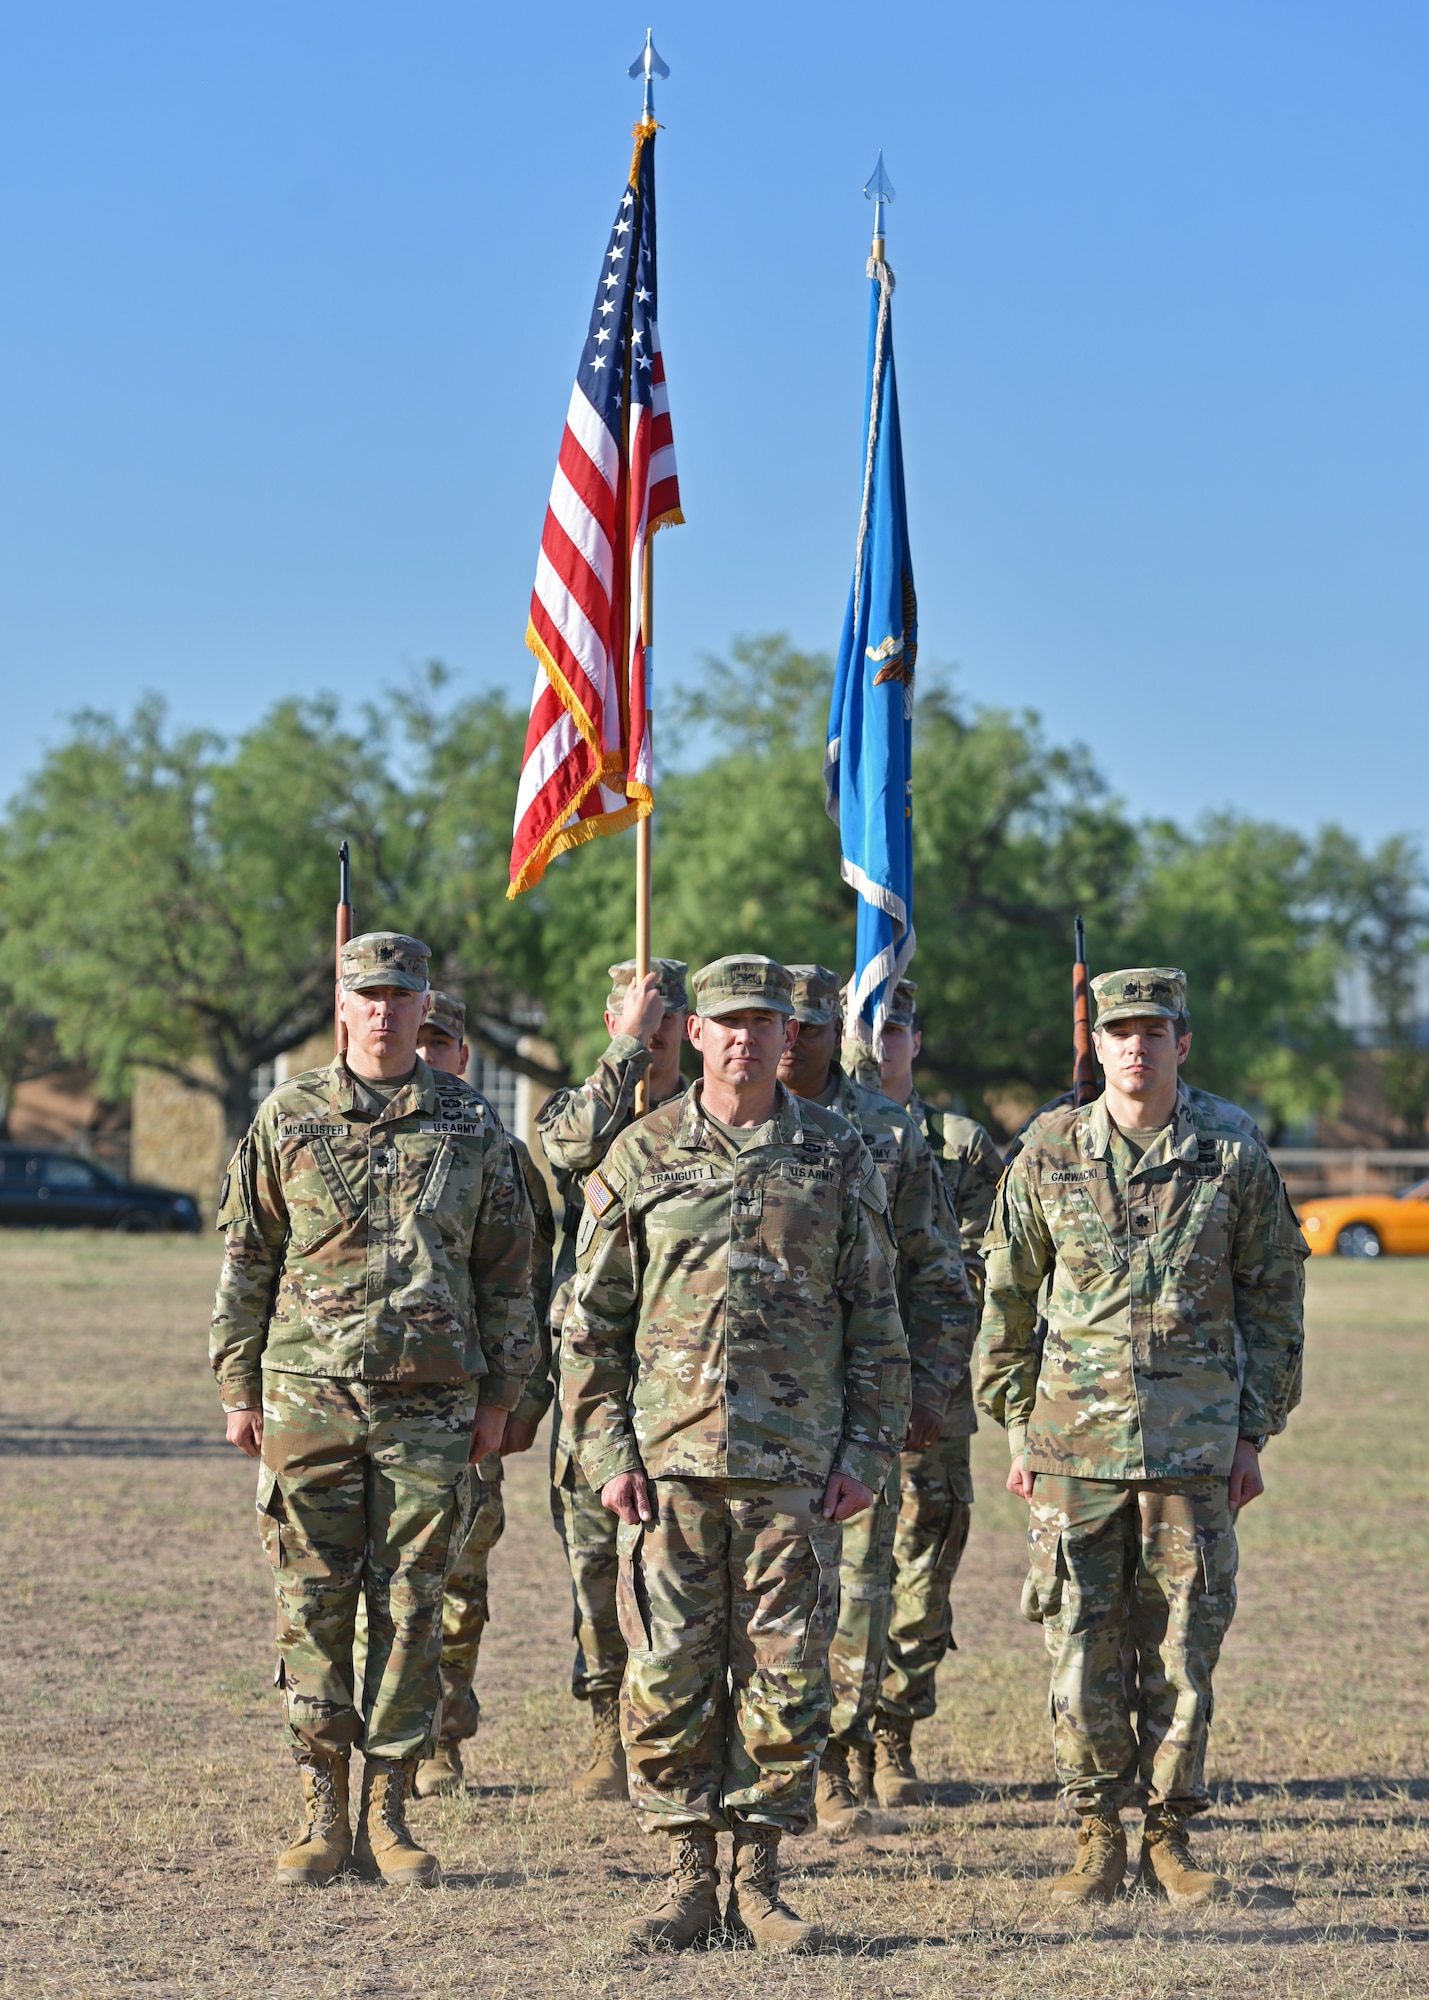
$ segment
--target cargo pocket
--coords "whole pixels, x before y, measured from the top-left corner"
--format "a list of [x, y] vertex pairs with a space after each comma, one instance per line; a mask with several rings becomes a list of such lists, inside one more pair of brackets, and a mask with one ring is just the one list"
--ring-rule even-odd
[[630, 1651], [648, 1654], [652, 1649], [648, 1596], [639, 1558], [646, 1525], [638, 1521], [632, 1524], [621, 1522], [617, 1530], [618, 1575], [617, 1580], [617, 1615], [621, 1632]]
[[1197, 1550], [1200, 1588], [1191, 1615], [1191, 1629], [1187, 1635], [1187, 1645], [1214, 1662], [1235, 1612], [1237, 1601], [1238, 1544], [1234, 1529], [1229, 1528], [1200, 1546]]
[[1055, 1620], [1061, 1612], [1067, 1570], [1061, 1534], [1048, 1535], [1031, 1528], [1028, 1535], [1029, 1568], [1021, 1593], [1020, 1608], [1022, 1616], [1030, 1622], [1041, 1624]]
[[286, 1517], [286, 1511], [276, 1474], [265, 1462], [260, 1467], [255, 1503], [264, 1552], [271, 1566], [276, 1569], [283, 1566], [284, 1558], [281, 1529]]
[[842, 1523], [824, 1520], [820, 1515], [810, 1522], [809, 1543], [815, 1560], [817, 1575], [803, 1634], [793, 1663], [804, 1665], [825, 1659], [837, 1624], [840, 1605], [840, 1569], [843, 1535]]

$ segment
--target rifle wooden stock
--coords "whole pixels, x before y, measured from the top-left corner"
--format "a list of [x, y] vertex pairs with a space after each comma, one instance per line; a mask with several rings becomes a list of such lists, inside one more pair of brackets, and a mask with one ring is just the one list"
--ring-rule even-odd
[[347, 1044], [346, 1028], [340, 1013], [339, 1002], [342, 948], [353, 936], [353, 911], [350, 899], [350, 878], [349, 845], [345, 840], [339, 850], [340, 881], [335, 926], [334, 987], [334, 1045], [336, 1054], [345, 1055]]
[[1088, 966], [1086, 962], [1083, 919], [1076, 919], [1076, 942], [1073, 972], [1073, 1065], [1072, 1098], [1074, 1105], [1079, 1107], [1091, 1102], [1098, 1094], [1091, 1028]]

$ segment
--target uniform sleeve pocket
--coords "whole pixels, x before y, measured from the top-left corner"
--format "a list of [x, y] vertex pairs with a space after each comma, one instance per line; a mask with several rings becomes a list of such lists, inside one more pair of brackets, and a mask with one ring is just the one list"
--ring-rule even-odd
[[250, 1219], [243, 1149], [240, 1147], [231, 1160], [223, 1178], [215, 1226], [221, 1230]]
[[652, 1650], [648, 1597], [640, 1556], [646, 1525], [638, 1521], [634, 1523], [620, 1522], [617, 1531], [618, 1576], [617, 1583], [617, 1612], [620, 1631], [631, 1651], [647, 1654]]

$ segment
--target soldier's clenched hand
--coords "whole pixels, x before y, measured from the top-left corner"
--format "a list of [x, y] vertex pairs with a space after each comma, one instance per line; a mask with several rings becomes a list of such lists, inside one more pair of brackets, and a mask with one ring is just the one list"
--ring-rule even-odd
[[912, 1407], [907, 1437], [907, 1450], [924, 1451], [937, 1442], [942, 1426], [942, 1417], [915, 1402]]
[[261, 1407], [227, 1411], [226, 1416], [226, 1440], [252, 1459], [260, 1455], [263, 1433], [263, 1415]]
[[507, 1421], [499, 1448], [501, 1457], [521, 1453], [529, 1449], [533, 1442], [540, 1420], [510, 1416]]
[[1229, 1481], [1228, 1501], [1233, 1514], [1263, 1494], [1265, 1489], [1259, 1463], [1259, 1450], [1251, 1440], [1242, 1437], [1236, 1445]]
[[665, 1003], [660, 990], [660, 975], [653, 969], [643, 977], [632, 981], [623, 1000], [620, 1018], [620, 1032], [649, 1046], [650, 1038], [661, 1024], [665, 1010]]
[[1012, 1460], [1005, 1488], [1018, 1497], [1030, 1502], [1033, 1496], [1034, 1484], [1036, 1475], [1026, 1469], [1023, 1455], [1020, 1454]]
[[479, 1404], [473, 1424], [469, 1462], [474, 1464], [500, 1450], [507, 1422], [507, 1411], [495, 1404]]
[[602, 1504], [610, 1511], [615, 1512], [624, 1524], [649, 1523], [655, 1519], [647, 1481], [643, 1473], [631, 1472], [618, 1475], [603, 1486], [600, 1495]]
[[869, 1507], [875, 1499], [874, 1490], [846, 1474], [835, 1473], [830, 1476], [823, 1499], [822, 1512], [826, 1520], [843, 1522]]

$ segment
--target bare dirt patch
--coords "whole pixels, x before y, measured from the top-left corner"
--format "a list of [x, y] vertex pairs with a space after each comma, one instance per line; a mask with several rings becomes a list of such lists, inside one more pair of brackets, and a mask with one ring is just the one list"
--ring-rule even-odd
[[941, 1715], [917, 1739], [937, 1800], [908, 1833], [837, 1847], [818, 1835], [790, 1845], [794, 1901], [828, 1925], [832, 1948], [817, 1960], [788, 1962], [727, 1950], [650, 1961], [623, 1953], [617, 1920], [647, 1896], [663, 1858], [620, 1807], [576, 1807], [563, 1787], [585, 1748], [585, 1713], [568, 1698], [567, 1584], [545, 1504], [542, 1445], [512, 1468], [480, 1689], [486, 1718], [469, 1795], [416, 1808], [446, 1868], [445, 1887], [423, 1896], [345, 1882], [319, 1895], [271, 1889], [271, 1859], [296, 1824], [296, 1791], [271, 1682], [271, 1595], [252, 1520], [253, 1469], [222, 1445], [202, 1346], [217, 1260], [211, 1241], [0, 1236], [0, 1492], [8, 1585], [1, 1656], [0, 1992], [31, 1995], [371, 1996], [810, 1996], [857, 2000], [963, 1993], [1013, 2000], [1154, 2000], [1185, 1995], [1386, 1996], [1429, 1992], [1429, 1772], [1425, 1736], [1429, 1261], [1313, 1266], [1305, 1406], [1267, 1455], [1268, 1495], [1242, 1520], [1242, 1603], [1221, 1670], [1212, 1758], [1216, 1799], [1199, 1841], [1242, 1886], [1235, 1900], [1188, 1920], [1139, 1895], [1085, 1920], [1048, 1912], [1039, 1885], [1068, 1854], [1049, 1783], [1041, 1634], [1017, 1618], [1023, 1520], [1004, 1493], [1001, 1433], [978, 1438], [975, 1530], [956, 1593], [960, 1650], [943, 1672]]

